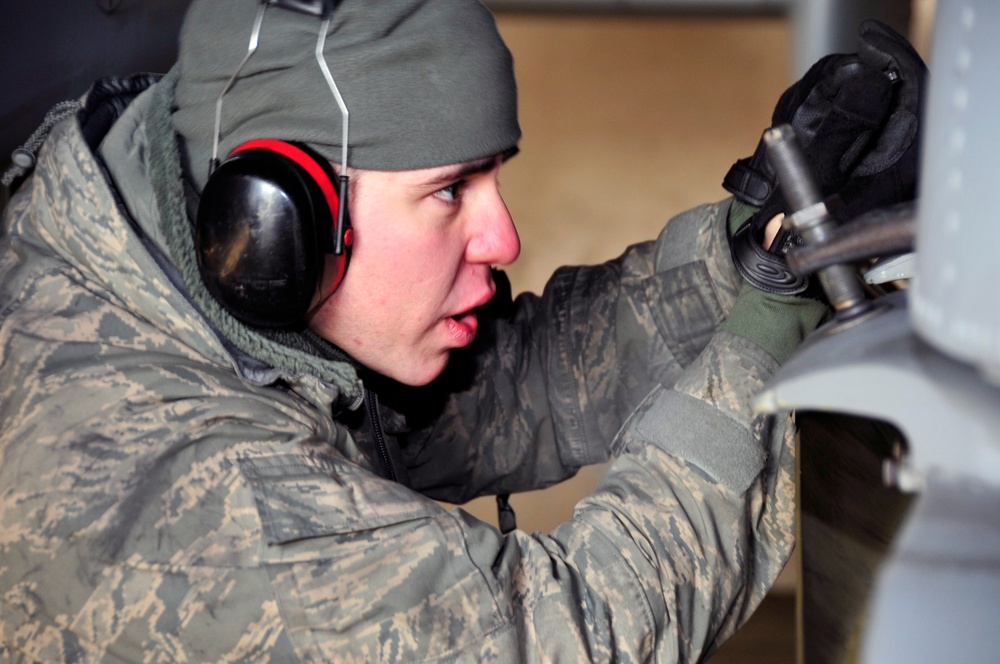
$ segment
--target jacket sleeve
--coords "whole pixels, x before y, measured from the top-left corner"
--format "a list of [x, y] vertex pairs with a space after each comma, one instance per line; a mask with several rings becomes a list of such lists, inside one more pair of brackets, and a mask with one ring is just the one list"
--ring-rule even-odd
[[455, 352], [447, 373], [436, 386], [442, 395], [437, 405], [421, 400], [418, 410], [435, 415], [431, 424], [413, 434], [404, 452], [412, 486], [433, 497], [458, 504], [478, 495], [516, 492], [544, 487], [571, 476], [580, 467], [609, 460], [610, 442], [628, 415], [655, 384], [670, 386], [698, 356], [734, 302], [740, 283], [729, 255], [725, 224], [729, 200], [692, 209], [670, 220], [656, 241], [631, 246], [621, 257], [601, 265], [560, 268], [540, 296], [525, 293], [512, 302], [500, 294], [485, 313], [479, 340], [468, 352]]
[[[671, 387], [655, 386], [627, 420], [612, 446], [617, 457], [597, 490], [578, 505], [572, 518], [548, 536], [516, 537], [518, 547], [508, 547], [500, 561], [518, 576], [529, 570], [552, 570], [546, 585], [565, 603], [579, 591], [587, 610], [557, 646], [571, 653], [598, 653], [597, 660], [650, 661], [697, 661], [713, 651], [750, 616], [784, 565], [791, 550], [794, 494], [791, 434], [786, 417], [776, 419], [751, 414], [747, 402], [777, 366], [757, 345], [720, 331]], [[558, 610], [549, 610], [542, 596], [535, 596], [533, 623], [549, 622], [553, 632], [563, 619]], [[552, 660], [563, 654], [542, 640], [533, 646]]]

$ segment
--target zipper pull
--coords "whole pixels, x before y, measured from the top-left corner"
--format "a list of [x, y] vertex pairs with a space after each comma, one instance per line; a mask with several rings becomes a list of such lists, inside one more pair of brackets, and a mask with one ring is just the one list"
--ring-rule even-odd
[[387, 447], [378, 412], [378, 398], [376, 394], [366, 387], [365, 392], [365, 402], [376, 445], [376, 449], [382, 468], [382, 476], [392, 481], [398, 481]]

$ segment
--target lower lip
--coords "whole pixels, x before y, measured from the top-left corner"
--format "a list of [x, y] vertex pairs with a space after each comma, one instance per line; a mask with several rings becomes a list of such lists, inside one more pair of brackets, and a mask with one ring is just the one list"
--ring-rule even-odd
[[475, 313], [468, 313], [460, 316], [447, 319], [449, 330], [456, 343], [459, 347], [463, 347], [472, 343], [475, 337], [478, 327], [478, 319]]

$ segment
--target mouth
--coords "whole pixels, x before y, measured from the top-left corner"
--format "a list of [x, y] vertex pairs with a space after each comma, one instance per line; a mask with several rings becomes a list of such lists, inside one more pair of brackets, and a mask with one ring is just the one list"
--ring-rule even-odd
[[449, 317], [446, 321], [454, 341], [459, 347], [464, 347], [472, 343], [475, 338], [478, 328], [478, 317], [474, 309], [451, 317]]
[[466, 346], [472, 343], [478, 330], [479, 322], [477, 311], [493, 299], [495, 292], [495, 286], [474, 302], [468, 310], [456, 314], [446, 319], [451, 333], [456, 342], [462, 346]]

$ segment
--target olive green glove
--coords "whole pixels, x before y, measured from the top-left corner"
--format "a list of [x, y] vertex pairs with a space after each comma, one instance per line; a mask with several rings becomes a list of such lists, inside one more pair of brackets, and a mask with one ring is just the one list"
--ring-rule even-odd
[[[721, 329], [749, 340], [760, 346], [780, 364], [784, 363], [805, 338], [830, 314], [830, 308], [824, 301], [807, 297], [769, 293], [758, 289], [748, 282], [744, 282], [728, 317], [721, 325]], [[731, 230], [740, 226], [757, 211], [756, 207], [734, 200], [729, 212], [728, 223]]]

